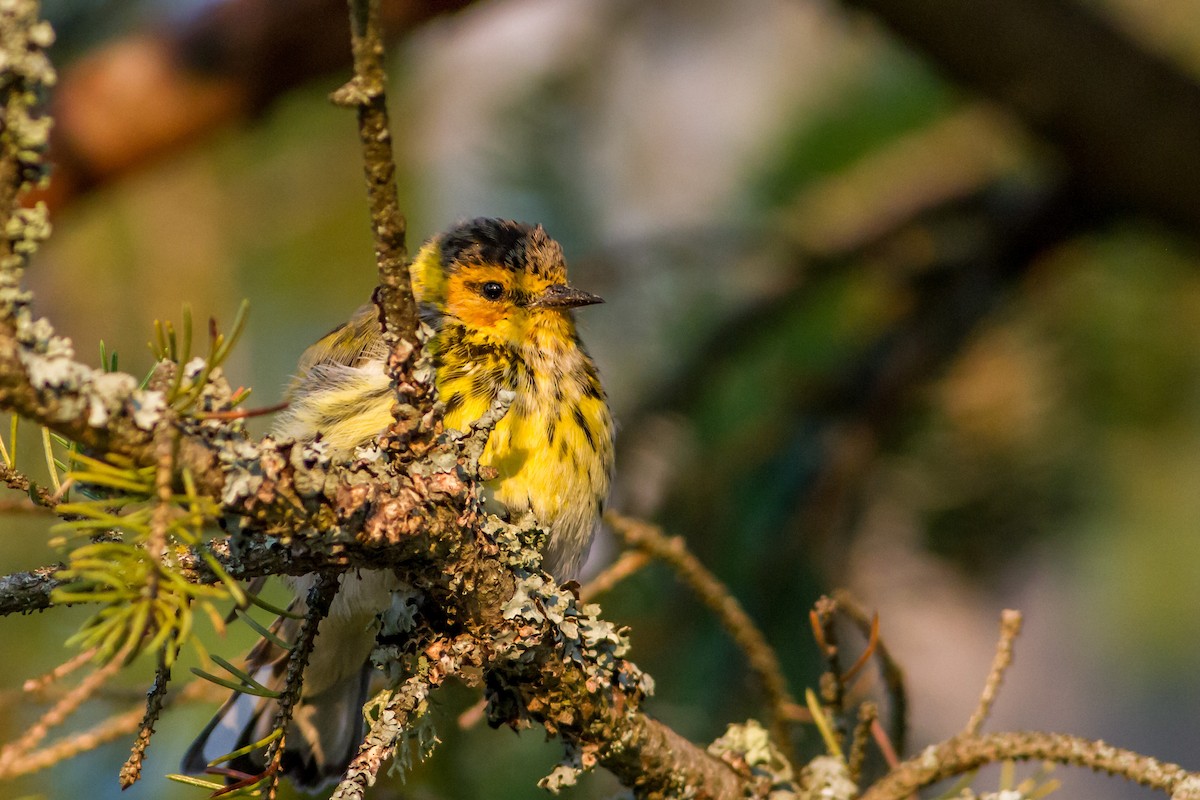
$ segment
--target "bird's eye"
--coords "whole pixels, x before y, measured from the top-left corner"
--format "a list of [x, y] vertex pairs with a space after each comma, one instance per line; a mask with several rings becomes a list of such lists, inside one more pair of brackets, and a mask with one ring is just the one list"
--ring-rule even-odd
[[494, 281], [485, 282], [481, 287], [481, 292], [484, 297], [490, 300], [497, 300], [504, 294], [504, 288], [501, 283]]

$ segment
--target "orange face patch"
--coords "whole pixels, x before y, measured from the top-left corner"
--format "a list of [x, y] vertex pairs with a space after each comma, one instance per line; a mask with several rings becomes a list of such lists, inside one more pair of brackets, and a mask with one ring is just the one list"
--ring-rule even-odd
[[[514, 273], [507, 269], [493, 265], [462, 265], [450, 274], [447, 290], [446, 313], [469, 327], [484, 330], [496, 330], [521, 310], [514, 299], [514, 293], [519, 291]], [[491, 283], [499, 284], [504, 290], [499, 297], [492, 299], [484, 295], [484, 287]]]

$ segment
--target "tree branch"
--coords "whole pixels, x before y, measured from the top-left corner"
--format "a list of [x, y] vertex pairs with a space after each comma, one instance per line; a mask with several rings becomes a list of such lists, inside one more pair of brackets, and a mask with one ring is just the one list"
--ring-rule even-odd
[[740, 647], [763, 685], [772, 717], [772, 734], [778, 746], [786, 752], [791, 748], [788, 708], [794, 706], [778, 657], [762, 632], [727, 588], [689, 552], [681, 537], [668, 537], [659, 529], [649, 524], [609, 512], [604, 519], [624, 544], [661, 560], [673, 568], [679, 577], [716, 616], [722, 625]]
[[1178, 765], [1161, 761], [1097, 741], [1071, 735], [1036, 732], [1011, 732], [977, 736], [959, 736], [929, 747], [912, 759], [903, 763], [864, 792], [860, 800], [903, 800], [921, 788], [946, 778], [963, 774], [986, 764], [1009, 760], [1039, 760], [1084, 767], [1118, 776], [1150, 788], [1171, 793], [1193, 774]]
[[332, 95], [335, 104], [356, 109], [380, 280], [375, 297], [386, 333], [417, 348], [417, 312], [408, 273], [405, 217], [400, 213], [386, 102], [383, 57], [383, 34], [380, 16], [380, 0], [350, 0], [350, 22], [354, 72], [353, 79]]

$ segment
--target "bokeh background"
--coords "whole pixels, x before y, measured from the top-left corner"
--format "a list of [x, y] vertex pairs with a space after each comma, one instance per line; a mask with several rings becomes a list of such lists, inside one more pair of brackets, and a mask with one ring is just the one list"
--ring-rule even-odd
[[[1200, 142], [1200, 11], [1188, 0], [1045, 0], [1049, 22], [1013, 0], [982, 31], [954, 25], [949, 2], [783, 0], [494, 0], [474, 3], [392, 4], [391, 102], [403, 201], [414, 243], [459, 219], [488, 214], [541, 222], [565, 247], [574, 283], [608, 299], [578, 315], [620, 421], [616, 508], [663, 524], [727, 582], [778, 649], [795, 695], [821, 674], [806, 615], [818, 595], [845, 586], [880, 615], [883, 639], [907, 673], [913, 750], [962, 728], [986, 676], [1002, 607], [1024, 610], [1027, 624], [990, 729], [1042, 728], [1096, 737], [1195, 768], [1200, 757], [1200, 487], [1200, 201], [1194, 160], [1156, 171], [1157, 133], [1174, 123], [1183, 141]], [[250, 325], [228, 369], [232, 382], [255, 388], [251, 406], [277, 403], [299, 352], [369, 297], [374, 271], [353, 116], [325, 99], [348, 75], [339, 33], [314, 2], [46, 0], [59, 33], [61, 185], [51, 190], [56, 232], [27, 275], [39, 308], [93, 361], [101, 339], [129, 372], [148, 370], [154, 319], [179, 319], [182, 305], [227, 323], [244, 297], [251, 302]], [[711, 741], [730, 722], [765, 716], [762, 697], [735, 646], [665, 567], [654, 565], [602, 600], [607, 617], [631, 626], [635, 660], [658, 680], [650, 711], [694, 740]], [[537, 731], [458, 730], [454, 717], [476, 699], [463, 688], [438, 697], [440, 747], [429, 762], [371, 792], [372, 798], [531, 797], [560, 752]], [[82, 616], [71, 610], [3, 621], [4, 698], [0, 735], [11, 740], [37, 717], [14, 690], [69, 656], [62, 643]], [[115, 798], [126, 739], [4, 787], [6, 796]], [[174, 707], [161, 719], [142, 781], [122, 797], [200, 797], [163, 779], [213, 706]], [[0, 545], [5, 573], [51, 561], [44, 519], [6, 516]], [[80, 730], [136, 703], [153, 668], [147, 661], [73, 723]], [[1146, 792], [1112, 780], [1059, 770], [1064, 796], [1131, 797]], [[567, 796], [611, 797], [619, 787], [596, 773]], [[215, 648], [232, 658], [249, 648], [252, 633], [236, 626]], [[1076, 76], [1054, 60], [1093, 43]], [[613, 542], [600, 538], [589, 570], [614, 558]], [[808, 730], [799, 747], [811, 755], [820, 741]], [[1177, 115], [1153, 116], [1158, 99]]]

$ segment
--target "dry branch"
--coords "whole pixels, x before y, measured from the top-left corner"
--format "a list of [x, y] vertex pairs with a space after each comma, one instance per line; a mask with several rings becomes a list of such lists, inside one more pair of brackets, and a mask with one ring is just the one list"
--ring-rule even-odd
[[609, 512], [604, 519], [626, 546], [646, 553], [670, 565], [685, 584], [689, 586], [713, 613], [741, 648], [762, 683], [768, 699], [773, 719], [772, 734], [779, 746], [786, 751], [790, 748], [789, 709], [796, 704], [789, 691], [777, 656], [761, 631], [726, 587], [689, 552], [681, 537], [668, 537], [657, 527]]
[[1037, 732], [1012, 732], [978, 736], [959, 736], [929, 747], [912, 759], [903, 763], [863, 793], [861, 800], [903, 800], [921, 788], [943, 779], [963, 774], [982, 766], [1007, 760], [1037, 760], [1084, 767], [1109, 773], [1157, 790], [1173, 793], [1183, 781], [1193, 776], [1182, 767], [1097, 741], [1069, 735]]
[[993, 662], [976, 710], [970, 718], [964, 730], [966, 735], [974, 735], [978, 734], [993, 705], [1006, 672], [1012, 662], [1014, 641], [1021, 631], [1022, 617], [1019, 611], [1005, 609], [1001, 616], [1001, 632]]

